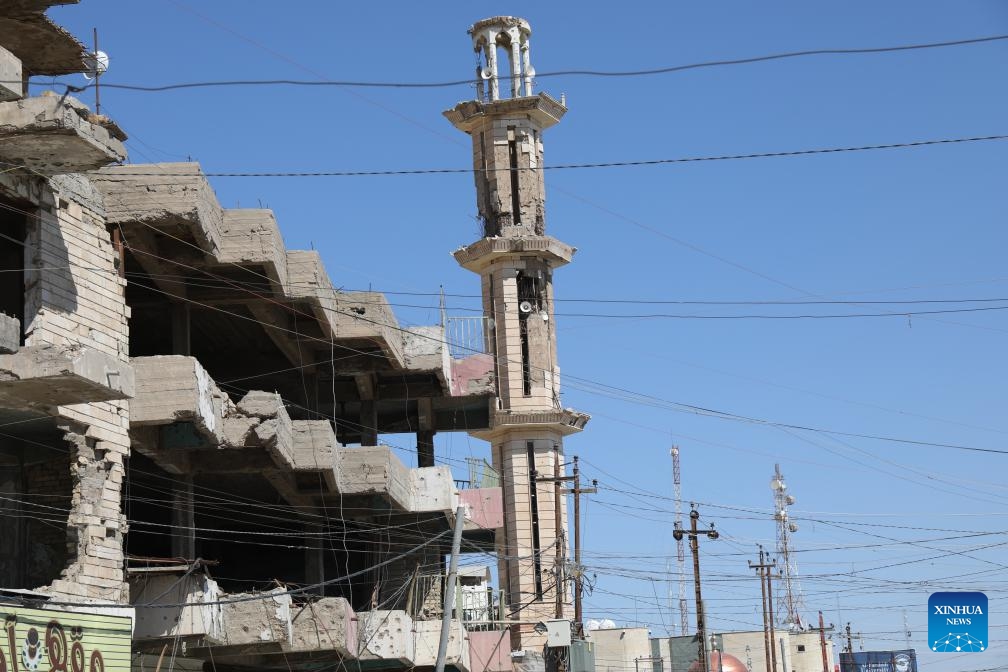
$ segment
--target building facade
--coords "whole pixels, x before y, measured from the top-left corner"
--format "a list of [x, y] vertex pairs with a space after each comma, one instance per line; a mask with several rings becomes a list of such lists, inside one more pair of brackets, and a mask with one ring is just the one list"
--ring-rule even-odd
[[[566, 557], [566, 510], [554, 508], [556, 484], [531, 485], [534, 472], [552, 476], [563, 458], [562, 437], [581, 429], [588, 416], [559, 407], [551, 271], [569, 260], [574, 249], [545, 235], [541, 132], [560, 119], [564, 106], [544, 94], [532, 95], [527, 23], [503, 16], [479, 23], [470, 32], [492, 63], [507, 34], [512, 63], [525, 74], [510, 98], [502, 99], [496, 73], [485, 99], [459, 104], [447, 116], [473, 137], [484, 238], [455, 253], [459, 263], [481, 275], [489, 337], [470, 350], [452, 347], [445, 325], [401, 327], [382, 293], [337, 291], [316, 251], [287, 250], [274, 214], [266, 209], [223, 209], [198, 163], [126, 164], [125, 134], [115, 122], [58, 92], [28, 97], [28, 77], [84, 72], [89, 54], [82, 44], [44, 16], [49, 5], [68, 2], [15, 0], [0, 20], [0, 453], [0, 608], [19, 624], [66, 619], [69, 656], [102, 650], [75, 618], [130, 619], [130, 648], [103, 657], [107, 669], [154, 667], [165, 654], [180, 668], [306, 670], [350, 661], [364, 669], [432, 667], [437, 653], [445, 590], [465, 594], [452, 613], [447, 664], [463, 672], [511, 670], [511, 648], [537, 648], [529, 623], [571, 610], [559, 563]], [[464, 551], [498, 552], [503, 592], [465, 578], [466, 589], [445, 585], [444, 563], [458, 506], [464, 507]], [[465, 430], [492, 442], [493, 465], [476, 465], [468, 482], [456, 483], [448, 467], [434, 465], [434, 435]], [[50, 666], [49, 633], [17, 626], [12, 637]], [[414, 432], [415, 446], [382, 446], [381, 434]]]

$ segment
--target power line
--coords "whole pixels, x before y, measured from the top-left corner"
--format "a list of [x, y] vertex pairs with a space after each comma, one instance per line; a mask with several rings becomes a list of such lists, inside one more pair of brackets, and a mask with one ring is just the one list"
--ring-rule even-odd
[[[513, 170], [560, 170], [647, 166], [789, 157], [912, 148], [928, 146], [994, 141], [1008, 139], [1008, 134], [931, 139], [925, 140], [864, 145], [786, 150], [765, 152], [664, 158], [658, 159], [542, 165], [536, 168], [520, 167]], [[347, 177], [397, 176], [412, 175], [511, 172], [512, 167], [500, 168], [432, 168], [328, 171], [271, 171], [249, 172], [203, 172], [205, 177], [264, 178]], [[164, 172], [130, 172], [125, 177], [191, 177], [191, 174]], [[105, 179], [115, 180], [116, 175], [105, 175]], [[8, 166], [21, 167], [17, 164], [1, 163]]]
[[[934, 447], [995, 454], [1008, 454], [1008, 450], [929, 441], [847, 431], [768, 420], [666, 399], [568, 374], [566, 378], [570, 386], [584, 392], [644, 405], [703, 415], [720, 419], [823, 434], [867, 439], [912, 445]], [[246, 317], [221, 308], [183, 297], [174, 297], [179, 300], [259, 324], [265, 327], [292, 333], [307, 339], [330, 343], [327, 339], [310, 337], [272, 324], [268, 324], [252, 317]], [[354, 314], [343, 313], [363, 322], [384, 327], [441, 343], [441, 339], [411, 332], [400, 326]], [[176, 260], [164, 258], [141, 250], [136, 250], [170, 263], [187, 266]], [[220, 280], [226, 280], [204, 269], [193, 269]], [[144, 286], [148, 290], [169, 296], [175, 296], [150, 286]], [[283, 308], [287, 308], [281, 302], [268, 297], [258, 297], [267, 299]], [[196, 245], [171, 236], [177, 240], [198, 249]], [[267, 280], [268, 276], [253, 272]], [[353, 351], [349, 346], [338, 346]], [[155, 229], [152, 225], [144, 223], [148, 227]], [[231, 264], [241, 269], [240, 264]], [[374, 353], [360, 353], [367, 355]]]
[[[699, 69], [749, 64], [814, 56], [832, 55], [836, 56], [887, 53], [942, 48], [995, 42], [1008, 39], [1008, 35], [989, 36], [928, 43], [918, 43], [880, 47], [812, 49], [730, 59], [724, 59], [648, 69], [620, 70], [569, 69], [537, 73], [536, 79], [559, 77], [600, 77], [613, 78], [650, 76], [675, 73]], [[245, 86], [295, 86], [363, 88], [422, 89], [448, 88], [459, 86], [472, 86], [474, 79], [466, 79], [431, 82], [416, 82], [349, 80], [250, 79], [214, 80], [152, 85], [101, 82], [102, 88], [152, 93], [188, 89]], [[71, 85], [64, 82], [55, 82], [66, 87], [71, 92], [82, 92], [93, 87], [94, 83], [81, 86]], [[499, 79], [510, 80], [512, 76], [503, 76]]]

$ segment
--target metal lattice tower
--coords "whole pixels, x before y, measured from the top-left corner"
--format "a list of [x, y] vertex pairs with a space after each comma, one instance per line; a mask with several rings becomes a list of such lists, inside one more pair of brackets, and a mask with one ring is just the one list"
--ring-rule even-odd
[[794, 496], [787, 493], [787, 487], [780, 469], [779, 464], [775, 464], [775, 473], [769, 484], [774, 494], [774, 517], [777, 529], [776, 540], [777, 563], [781, 573], [780, 580], [782, 584], [778, 595], [775, 609], [780, 625], [789, 629], [799, 629], [803, 624], [799, 611], [804, 605], [797, 569], [790, 538], [799, 529], [798, 525], [790, 520], [788, 509], [796, 500]]
[[[688, 605], [686, 595], [687, 588], [686, 583], [684, 545], [684, 540], [680, 537], [676, 542], [678, 570], [678, 598], [680, 617], [680, 635], [686, 635], [689, 627]], [[675, 525], [676, 529], [682, 529], [681, 476], [680, 461], [680, 450], [678, 446], [674, 446], [671, 450], [673, 465], [673, 473], [675, 508]]]

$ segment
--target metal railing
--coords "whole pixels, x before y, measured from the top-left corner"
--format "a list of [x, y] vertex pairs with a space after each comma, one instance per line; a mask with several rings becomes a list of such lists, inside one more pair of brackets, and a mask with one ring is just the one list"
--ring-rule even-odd
[[474, 354], [489, 352], [488, 343], [488, 320], [486, 316], [459, 316], [457, 317], [444, 317], [445, 339], [450, 355], [454, 359], [463, 359]]
[[499, 473], [484, 458], [470, 457], [466, 457], [469, 471], [469, 487], [474, 488], [483, 488], [500, 487], [501, 482]]
[[[488, 586], [462, 586], [457, 579], [454, 586], [455, 594], [453, 617], [462, 621], [467, 630], [496, 630], [505, 612], [503, 591], [497, 591]], [[447, 577], [442, 574], [415, 574], [409, 589], [406, 610], [414, 620], [436, 620], [441, 618], [443, 611], [444, 590]]]

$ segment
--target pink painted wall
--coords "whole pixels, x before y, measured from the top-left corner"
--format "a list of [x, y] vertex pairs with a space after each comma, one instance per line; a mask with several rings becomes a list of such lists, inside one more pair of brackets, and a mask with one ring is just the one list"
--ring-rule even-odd
[[470, 650], [470, 672], [512, 672], [512, 665], [510, 655], [510, 637], [507, 630], [501, 631], [472, 631], [468, 633]]
[[495, 389], [493, 384], [494, 376], [494, 361], [492, 356], [488, 354], [475, 354], [463, 359], [451, 361], [451, 392], [453, 396], [463, 396], [473, 394], [493, 394]]
[[464, 489], [459, 491], [460, 500], [464, 504], [469, 506], [471, 510], [471, 520], [481, 527], [493, 530], [502, 528], [504, 523], [503, 510], [502, 491], [500, 487], [490, 488]]

